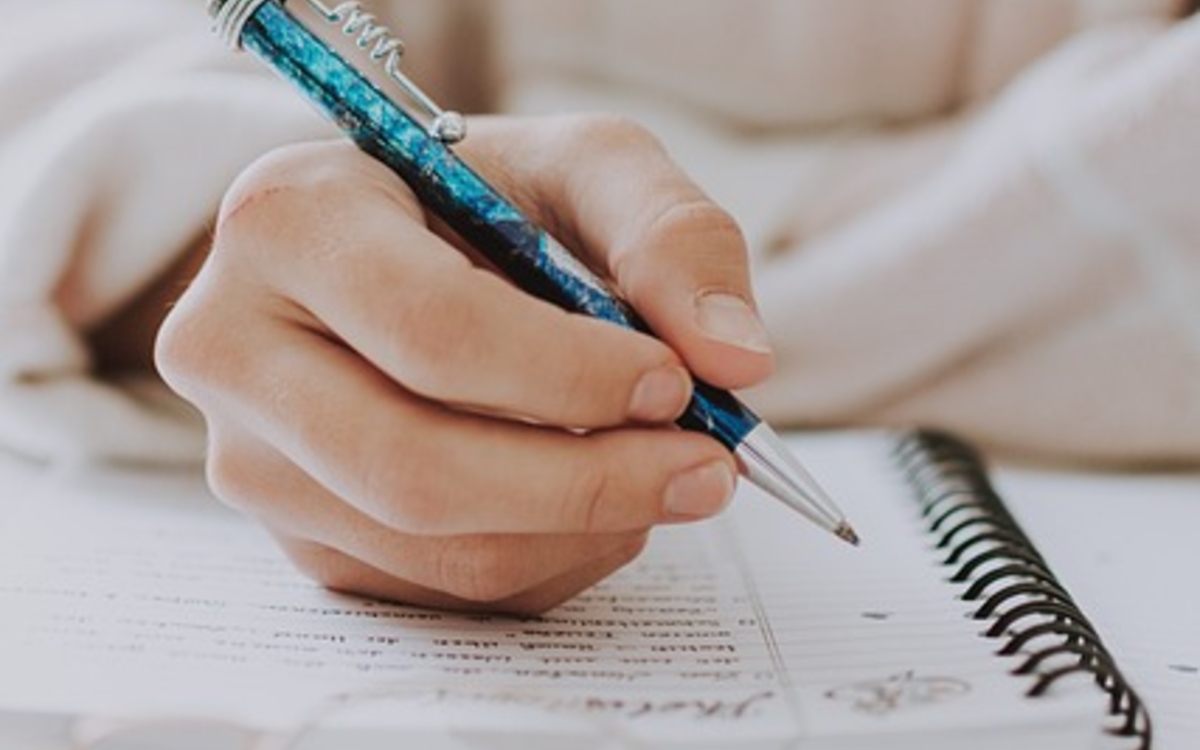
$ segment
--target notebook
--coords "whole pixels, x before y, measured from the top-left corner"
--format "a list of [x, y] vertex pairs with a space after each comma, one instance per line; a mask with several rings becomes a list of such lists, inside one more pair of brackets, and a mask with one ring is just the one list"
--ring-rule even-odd
[[333, 594], [298, 576], [257, 527], [211, 503], [200, 485], [165, 476], [22, 477], [0, 508], [0, 729], [29, 738], [27, 747], [300, 749], [412, 747], [431, 748], [901, 748], [1149, 748], [1153, 738], [1151, 714], [1094, 627], [1006, 507], [971, 448], [945, 434], [844, 434], [805, 439], [796, 446], [808, 466], [836, 497], [865, 540], [858, 550], [838, 542], [748, 486], [729, 512], [711, 522], [660, 529], [639, 561], [543, 617], [527, 619], [455, 615]]

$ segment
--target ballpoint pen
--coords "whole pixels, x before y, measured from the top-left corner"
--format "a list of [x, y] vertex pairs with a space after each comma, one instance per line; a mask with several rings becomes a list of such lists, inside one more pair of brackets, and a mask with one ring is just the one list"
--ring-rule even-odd
[[[216, 31], [232, 48], [249, 50], [297, 87], [359, 147], [392, 169], [428, 208], [524, 290], [567, 309], [641, 331], [650, 332], [634, 311], [576, 258], [454, 154], [451, 146], [467, 135], [463, 116], [440, 108], [400, 70], [402, 42], [358, 2], [344, 2], [331, 6], [319, 0], [292, 0], [302, 7], [295, 13], [284, 5], [287, 0], [206, 0]], [[824, 490], [800, 464], [770, 427], [731, 394], [694, 378], [694, 394], [678, 425], [713, 436], [735, 454], [744, 475], [757, 486], [847, 542], [858, 544], [858, 536]], [[407, 109], [313, 29], [351, 38], [364, 57], [409, 104]]]

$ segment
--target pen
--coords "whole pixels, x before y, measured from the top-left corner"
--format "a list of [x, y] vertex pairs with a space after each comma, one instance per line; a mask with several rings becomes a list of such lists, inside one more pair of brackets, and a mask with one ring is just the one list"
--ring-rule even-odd
[[[462, 115], [441, 109], [399, 69], [403, 43], [357, 2], [342, 2], [332, 7], [319, 0], [293, 0], [318, 28], [350, 38], [419, 113], [407, 110], [278, 0], [206, 0], [215, 29], [232, 48], [249, 50], [300, 90], [362, 149], [392, 169], [428, 208], [524, 290], [564, 308], [644, 332], [651, 332], [635, 312], [576, 258], [459, 158], [450, 147], [467, 135]], [[678, 425], [713, 436], [735, 454], [744, 475], [760, 488], [845, 541], [857, 545], [858, 536], [825, 491], [800, 464], [770, 427], [728, 392], [694, 378], [694, 393]]]

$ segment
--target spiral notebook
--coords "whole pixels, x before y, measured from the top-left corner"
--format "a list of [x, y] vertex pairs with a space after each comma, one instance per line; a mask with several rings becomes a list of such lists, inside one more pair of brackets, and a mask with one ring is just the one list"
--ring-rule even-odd
[[639, 562], [540, 619], [452, 615], [332, 594], [298, 577], [257, 528], [210, 502], [199, 485], [118, 475], [22, 480], [20, 502], [5, 501], [0, 542], [0, 728], [42, 737], [22, 747], [291, 749], [396, 747], [400, 739], [421, 748], [656, 748], [660, 747], [943, 748], [1150, 748], [1151, 715], [1091, 624], [1004, 505], [972, 449], [943, 434], [829, 436], [800, 443], [805, 460], [853, 519], [865, 539], [860, 550], [839, 543], [753, 490], [744, 488], [730, 513], [712, 522], [661, 530]]

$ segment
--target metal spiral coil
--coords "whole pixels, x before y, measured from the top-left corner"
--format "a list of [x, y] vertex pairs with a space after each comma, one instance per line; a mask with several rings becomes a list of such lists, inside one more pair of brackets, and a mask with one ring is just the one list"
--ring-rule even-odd
[[445, 144], [460, 142], [466, 135], [465, 119], [457, 112], [443, 110], [404, 74], [400, 69], [405, 50], [403, 42], [373, 14], [365, 10], [361, 2], [354, 1], [344, 2], [330, 8], [318, 0], [307, 0], [308, 4], [318, 12], [329, 23], [340, 26], [341, 33], [353, 39], [357, 47], [367, 53], [370, 60], [380, 65], [390, 80], [400, 86], [406, 96], [431, 118], [429, 133]]
[[357, 36], [356, 43], [360, 49], [369, 50], [368, 54], [373, 61], [385, 60], [384, 66], [386, 71], [391, 74], [397, 72], [405, 50], [403, 43], [385, 26], [379, 23], [377, 17], [373, 14], [366, 12], [358, 2], [344, 2], [330, 10], [326, 18], [343, 23], [343, 33], [352, 37]]
[[1011, 673], [1032, 677], [1033, 683], [1026, 693], [1031, 697], [1040, 696], [1069, 674], [1086, 673], [1109, 697], [1109, 713], [1121, 722], [1106, 731], [1134, 739], [1139, 750], [1149, 750], [1153, 730], [1145, 706], [1120, 672], [1096, 630], [1056, 577], [992, 487], [980, 456], [963, 442], [942, 433], [923, 431], [906, 436], [896, 447], [895, 457], [920, 504], [920, 513], [937, 549], [947, 553], [940, 563], [954, 571], [950, 580], [966, 587], [960, 598], [977, 603], [971, 613], [973, 618], [992, 622], [983, 636], [1003, 641], [997, 655], [1022, 659]]
[[207, 0], [207, 11], [213, 19], [213, 28], [220, 38], [233, 49], [239, 49], [242, 30], [248, 21], [253, 15], [267, 0]]
[[[355, 45], [365, 52], [371, 62], [380, 66], [386, 75], [429, 120], [428, 132], [442, 143], [454, 144], [466, 137], [466, 119], [459, 113], [442, 109], [400, 70], [405, 50], [403, 42], [373, 14], [367, 11], [361, 2], [343, 2], [331, 7], [318, 0], [304, 0], [320, 18], [354, 41]], [[214, 30], [231, 48], [240, 49], [243, 30], [258, 9], [267, 2], [283, 0], [207, 0], [207, 11], [212, 16]]]

